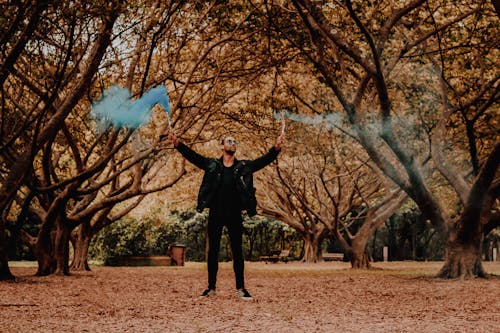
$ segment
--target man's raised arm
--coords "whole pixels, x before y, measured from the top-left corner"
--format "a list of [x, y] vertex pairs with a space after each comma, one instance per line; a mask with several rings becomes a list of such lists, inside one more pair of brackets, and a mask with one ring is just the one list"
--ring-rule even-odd
[[208, 166], [210, 159], [199, 154], [181, 142], [177, 137], [174, 131], [171, 131], [168, 135], [168, 139], [173, 145], [183, 156], [185, 158], [190, 162], [199, 168], [205, 170]]

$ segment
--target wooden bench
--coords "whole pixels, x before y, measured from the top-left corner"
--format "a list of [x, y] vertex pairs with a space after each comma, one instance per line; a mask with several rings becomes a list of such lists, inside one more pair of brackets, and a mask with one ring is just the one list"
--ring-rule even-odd
[[280, 261], [287, 263], [289, 259], [290, 250], [273, 250], [266, 256], [261, 256], [259, 257], [261, 261], [265, 261], [266, 265], [268, 261], [274, 263], [276, 263]]
[[344, 255], [343, 253], [322, 253], [323, 260], [326, 261], [343, 261]]

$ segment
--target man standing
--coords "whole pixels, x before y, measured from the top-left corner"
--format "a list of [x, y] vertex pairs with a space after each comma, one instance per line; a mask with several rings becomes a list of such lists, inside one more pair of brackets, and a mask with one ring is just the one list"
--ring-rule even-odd
[[233, 266], [236, 282], [236, 296], [245, 299], [252, 299], [244, 284], [244, 261], [242, 249], [242, 237], [243, 229], [241, 212], [246, 211], [249, 216], [255, 215], [257, 206], [252, 174], [274, 161], [285, 143], [284, 133], [278, 137], [274, 146], [266, 154], [254, 160], [236, 160], [235, 155], [238, 142], [231, 136], [224, 137], [221, 141], [222, 156], [218, 159], [205, 157], [194, 151], [178, 140], [175, 132], [170, 132], [168, 138], [177, 150], [189, 161], [205, 171], [198, 195], [197, 211], [201, 212], [205, 208], [209, 208], [208, 229], [209, 246], [207, 263], [208, 271], [208, 287], [200, 296], [207, 297], [215, 294], [219, 252], [222, 229], [225, 225], [229, 234], [233, 260]]

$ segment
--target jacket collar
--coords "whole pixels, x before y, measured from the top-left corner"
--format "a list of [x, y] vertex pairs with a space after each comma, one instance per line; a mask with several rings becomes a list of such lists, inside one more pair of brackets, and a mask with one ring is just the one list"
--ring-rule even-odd
[[[223, 157], [222, 154], [218, 160], [221, 164], [223, 167]], [[233, 165], [236, 166], [240, 161], [236, 158], [235, 157]]]

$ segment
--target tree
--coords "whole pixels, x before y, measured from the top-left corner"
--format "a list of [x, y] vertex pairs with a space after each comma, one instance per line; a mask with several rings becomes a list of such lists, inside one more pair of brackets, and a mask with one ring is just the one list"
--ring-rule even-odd
[[291, 189], [289, 183], [282, 178], [278, 181], [270, 181], [264, 189], [265, 197], [260, 200], [260, 206], [264, 215], [271, 216], [285, 223], [296, 231], [302, 239], [304, 244], [304, 252], [301, 260], [304, 262], [317, 262], [321, 260], [322, 241], [328, 233], [324, 224], [322, 223], [308, 210], [303, 206], [308, 202], [304, 196], [305, 188], [295, 189]]
[[[389, 1], [374, 3], [362, 2], [355, 5], [351, 2], [321, 3], [306, 1], [292, 1], [291, 5], [272, 4], [266, 12], [274, 34], [283, 38], [284, 42], [300, 51], [310, 64], [320, 83], [330, 88], [338, 101], [329, 108], [336, 111], [340, 108], [352, 127], [359, 141], [374, 163], [416, 203], [421, 211], [448, 240], [446, 261], [440, 276], [447, 277], [470, 276], [484, 276], [479, 249], [483, 221], [495, 207], [498, 196], [495, 173], [498, 168], [497, 151], [498, 144], [490, 140], [498, 130], [495, 103], [498, 99], [498, 60], [492, 47], [494, 40], [487, 37], [498, 35], [498, 25], [492, 22], [497, 19], [488, 3], [472, 5], [466, 2], [432, 2], [417, 0], [402, 4]], [[443, 145], [447, 138], [438, 134], [444, 122], [445, 133], [463, 138], [465, 133], [448, 126], [452, 108], [440, 113], [439, 107], [446, 105], [441, 97], [438, 103], [414, 105], [408, 96], [415, 93], [406, 82], [414, 78], [422, 84], [427, 81], [426, 96], [438, 96], [442, 89], [428, 83], [439, 82], [439, 73], [448, 71], [449, 65], [458, 49], [468, 56], [480, 55], [485, 59], [484, 66], [469, 74], [483, 79], [479, 87], [484, 104], [481, 120], [489, 125], [486, 135], [489, 139], [482, 143], [480, 160], [481, 168], [477, 177], [468, 177], [465, 191], [447, 178], [447, 186], [455, 190], [462, 203], [460, 218], [454, 222], [449, 216], [450, 207], [433, 193], [433, 170], [439, 170], [443, 175], [467, 172], [463, 165], [447, 165], [449, 172], [443, 173], [436, 156], [439, 145], [448, 152], [454, 151]], [[440, 64], [442, 68], [436, 72], [429, 57], [432, 53], [442, 55]], [[462, 67], [452, 68], [453, 82], [464, 82], [468, 79], [460, 74]], [[475, 95], [462, 90], [466, 105], [476, 103]], [[398, 119], [413, 116], [410, 126]], [[449, 86], [444, 93], [448, 97], [455, 98]], [[460, 157], [460, 142], [453, 142]], [[433, 163], [426, 164], [431, 153]], [[436, 114], [443, 119], [440, 124]], [[461, 28], [466, 27], [466, 34]]]
[[[303, 236], [306, 248], [304, 261], [321, 261], [321, 241], [328, 233], [337, 240], [349, 258], [353, 268], [370, 268], [369, 259], [366, 253], [367, 244], [379, 227], [397, 210], [407, 197], [403, 191], [391, 190], [391, 183], [382, 184], [380, 180], [384, 178], [376, 168], [367, 163], [367, 157], [355, 152], [356, 142], [333, 134], [334, 130], [327, 128], [332, 125], [326, 123], [327, 129], [318, 131], [312, 136], [313, 129], [298, 135], [302, 149], [297, 148], [292, 157], [281, 159], [278, 170], [279, 180], [271, 183], [267, 190], [277, 196], [277, 199], [266, 200], [264, 212], [274, 213], [299, 232]], [[335, 142], [335, 147], [330, 147], [324, 143]], [[311, 247], [311, 254], [306, 250]], [[298, 225], [295, 220], [302, 221]]]
[[[9, 126], [12, 131], [3, 132], [2, 145], [2, 161], [8, 170], [2, 179], [2, 191], [0, 191], [0, 205], [2, 213], [1, 242], [5, 241], [3, 233], [11, 209], [17, 194], [31, 173], [35, 157], [48, 142], [52, 141], [81, 95], [85, 94], [111, 39], [111, 31], [121, 8], [114, 3], [110, 3], [93, 19], [97, 27], [94, 41], [86, 46], [86, 51], [79, 60], [79, 66], [68, 71], [72, 52], [65, 51], [65, 46], [72, 45], [76, 37], [75, 25], [77, 20], [77, 9], [69, 10], [67, 18], [69, 21], [67, 38], [54, 35], [54, 49], [47, 44], [45, 49], [36, 40], [41, 35], [32, 33], [40, 26], [47, 30], [54, 27], [51, 20], [54, 13], [48, 9], [50, 3], [42, 1], [32, 6], [21, 4], [17, 5], [17, 12], [9, 23], [9, 32], [1, 43], [15, 45], [5, 50], [6, 57], [2, 59], [2, 100], [6, 101], [2, 105], [2, 118], [7, 120], [22, 119], [17, 128]], [[62, 76], [58, 81], [34, 82], [27, 80], [32, 71], [23, 72], [15, 65], [37, 65], [28, 60], [33, 53], [43, 56], [51, 50], [61, 51], [67, 55], [58, 63], [49, 62], [45, 64], [47, 71], [66, 73], [65, 82], [71, 82], [71, 88], [59, 97], [62, 89]], [[1, 279], [10, 278], [6, 253], [0, 253]], [[19, 23], [18, 19], [23, 15], [24, 11], [31, 11], [31, 20], [25, 25]], [[29, 90], [33, 92], [33, 99], [26, 97]], [[26, 89], [14, 89], [20, 85]], [[0, 250], [4, 250], [3, 245]], [[60, 50], [59, 45], [63, 46]]]

